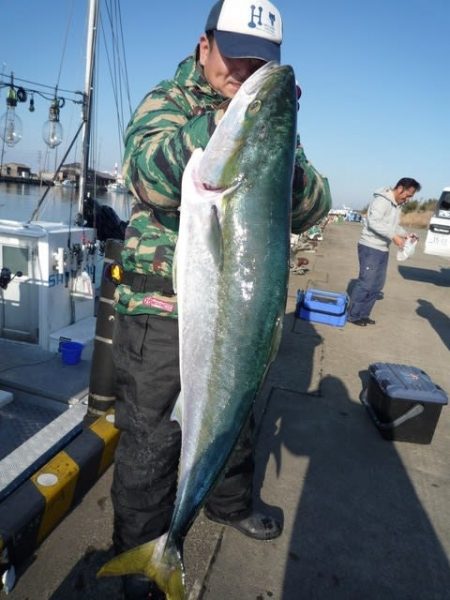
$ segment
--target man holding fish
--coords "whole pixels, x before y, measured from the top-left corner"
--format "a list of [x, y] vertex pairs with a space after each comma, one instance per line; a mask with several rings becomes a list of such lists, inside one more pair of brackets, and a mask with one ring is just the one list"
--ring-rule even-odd
[[212, 8], [194, 55], [181, 62], [173, 80], [160, 82], [141, 102], [127, 127], [123, 173], [135, 200], [122, 255], [123, 277], [116, 291], [116, 320], [113, 349], [117, 380], [116, 426], [122, 431], [116, 452], [112, 497], [114, 509], [114, 547], [119, 556], [104, 567], [100, 575], [124, 575], [125, 598], [157, 598], [180, 599], [184, 597], [181, 549], [184, 536], [203, 503], [208, 518], [231, 526], [254, 539], [269, 540], [281, 535], [281, 523], [253, 507], [253, 402], [276, 351], [285, 302], [288, 271], [289, 224], [294, 232], [304, 231], [328, 212], [331, 202], [328, 184], [306, 159], [296, 136], [297, 88], [291, 67], [279, 67], [282, 26], [280, 12], [267, 0], [220, 0]]

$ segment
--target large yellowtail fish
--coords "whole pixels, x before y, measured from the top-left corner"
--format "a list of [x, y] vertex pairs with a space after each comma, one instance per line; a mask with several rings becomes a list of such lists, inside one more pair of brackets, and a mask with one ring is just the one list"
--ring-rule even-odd
[[268, 63], [255, 72], [242, 86], [231, 102], [204, 152], [199, 149], [194, 152], [186, 168], [183, 179], [179, 238], [177, 242], [175, 276], [179, 310], [181, 391], [173, 414], [182, 427], [182, 448], [179, 469], [177, 495], [169, 531], [160, 538], [135, 548], [114, 558], [100, 570], [99, 575], [143, 574], [157, 583], [169, 600], [185, 599], [182, 551], [184, 539], [194, 519], [221, 473], [246, 421], [269, 366], [277, 351], [285, 307], [288, 280], [291, 201], [297, 113], [294, 72], [291, 67]]

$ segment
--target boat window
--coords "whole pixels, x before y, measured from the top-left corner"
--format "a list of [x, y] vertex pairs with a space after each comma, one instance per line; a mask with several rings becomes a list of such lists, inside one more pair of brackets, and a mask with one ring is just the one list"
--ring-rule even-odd
[[29, 275], [29, 247], [24, 247], [10, 246], [2, 245], [2, 259], [1, 263], [2, 267], [8, 268], [12, 274], [16, 273], [17, 271], [21, 271], [25, 277]]

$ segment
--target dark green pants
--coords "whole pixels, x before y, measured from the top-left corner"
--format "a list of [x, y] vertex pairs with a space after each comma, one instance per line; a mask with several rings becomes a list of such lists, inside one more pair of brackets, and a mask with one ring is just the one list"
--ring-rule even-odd
[[[168, 529], [176, 496], [178, 467], [181, 445], [181, 434], [178, 424], [169, 419], [180, 389], [178, 334], [178, 322], [173, 319], [143, 315], [137, 316], [116, 315], [113, 345], [113, 355], [117, 381], [116, 424], [121, 433], [115, 456], [114, 475], [111, 494], [114, 510], [114, 543], [117, 551], [122, 551], [158, 537]], [[246, 516], [251, 511], [254, 464], [253, 452], [254, 420], [252, 415], [231, 457], [223, 476], [207, 500], [209, 510], [220, 517], [233, 519]]]

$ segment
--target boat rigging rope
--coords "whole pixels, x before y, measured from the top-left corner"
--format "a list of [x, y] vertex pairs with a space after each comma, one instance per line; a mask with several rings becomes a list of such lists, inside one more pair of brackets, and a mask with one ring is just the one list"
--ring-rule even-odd
[[[125, 127], [132, 113], [129, 86], [128, 72], [126, 63], [121, 11], [120, 10], [120, 0], [104, 0], [104, 5], [106, 9], [108, 29], [110, 33], [110, 40], [111, 52], [108, 51], [107, 38], [104, 28], [103, 20], [101, 20], [101, 28], [103, 35], [115, 104], [118, 130], [120, 163], [123, 159], [123, 140]], [[69, 33], [71, 29], [75, 0], [72, 0], [72, 4], [66, 30], [60, 67], [57, 80], [57, 88], [60, 80], [67, 43]], [[55, 181], [56, 177], [73, 146], [81, 130], [81, 124], [72, 141], [55, 171], [53, 181]], [[36, 220], [46, 197], [50, 189], [48, 185], [28, 222]], [[93, 135], [90, 150], [90, 155], [95, 157], [95, 136]], [[95, 114], [91, 114], [91, 132], [94, 133], [95, 123]], [[124, 118], [124, 105], [127, 100], [128, 106], [128, 116]], [[81, 103], [84, 101], [68, 99], [75, 103]], [[94, 69], [96, 80], [98, 79], [98, 70]], [[44, 96], [44, 93], [34, 90], [29, 90], [37, 93]], [[95, 104], [98, 96], [93, 94]], [[89, 162], [95, 165], [95, 159]], [[80, 92], [70, 92], [74, 94], [80, 94]]]
[[[120, 162], [122, 162], [122, 150], [125, 127], [132, 113], [129, 86], [128, 71], [126, 61], [121, 12], [120, 9], [120, 0], [105, 0], [105, 5], [107, 16], [107, 23], [100, 17], [100, 22], [113, 91], [116, 112], [119, 142]], [[108, 47], [105, 27], [108, 23], [111, 34], [110, 50]], [[125, 94], [128, 105], [128, 115], [124, 117]]]
[[[83, 126], [83, 123], [81, 123], [74, 137], [55, 172], [53, 180], [54, 182], [56, 175], [59, 171], [72, 148]], [[37, 220], [39, 212], [44, 201], [48, 193], [51, 188], [52, 187], [48, 185], [42, 196], [39, 201], [28, 222], [29, 223], [35, 220]]]
[[56, 88], [58, 88], [62, 70], [65, 54], [67, 48], [67, 44], [70, 30], [72, 29], [73, 12], [75, 0], [72, 0], [72, 3], [68, 20], [66, 30], [63, 46], [63, 50], [61, 55], [61, 59], [59, 71], [56, 84]]

